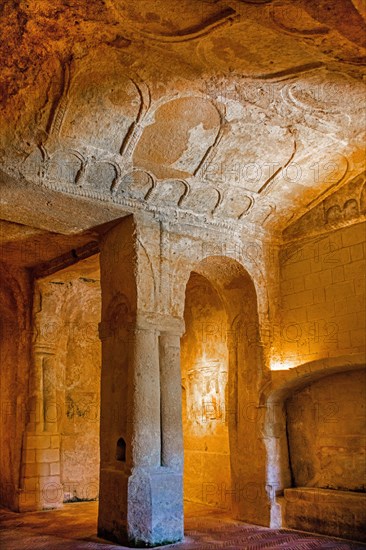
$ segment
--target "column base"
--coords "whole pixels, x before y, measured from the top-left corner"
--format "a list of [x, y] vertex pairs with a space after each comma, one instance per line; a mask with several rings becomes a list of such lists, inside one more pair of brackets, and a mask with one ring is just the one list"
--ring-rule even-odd
[[98, 536], [132, 547], [151, 547], [174, 543], [182, 540], [184, 535], [183, 518], [183, 504], [182, 475], [163, 467], [158, 470], [151, 471], [136, 469], [129, 475], [122, 471], [105, 469], [101, 471], [98, 528]]
[[60, 478], [60, 435], [53, 432], [25, 432], [23, 439], [23, 448], [21, 472], [21, 488], [18, 492], [18, 507], [20, 512], [61, 508], [63, 504], [63, 489]]

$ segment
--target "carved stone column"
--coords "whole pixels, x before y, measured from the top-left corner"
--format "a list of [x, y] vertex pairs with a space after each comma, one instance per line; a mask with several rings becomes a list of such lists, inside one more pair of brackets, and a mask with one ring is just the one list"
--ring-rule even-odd
[[58, 420], [59, 413], [56, 400], [56, 392], [54, 384], [55, 369], [54, 360], [54, 348], [46, 344], [35, 342], [33, 350], [33, 370], [32, 375], [29, 420], [23, 439], [23, 448], [21, 478], [21, 488], [19, 498], [19, 511], [28, 511], [40, 509], [57, 508], [62, 507], [63, 497], [63, 492], [60, 480], [60, 437], [58, 433]]
[[172, 319], [170, 330], [166, 327], [161, 329], [159, 340], [160, 348], [160, 380], [161, 402], [161, 420], [162, 442], [162, 465], [173, 468], [182, 474], [183, 461], [182, 407], [181, 384], [180, 349], [180, 339], [183, 332], [183, 324], [180, 320]]
[[[101, 258], [102, 320], [100, 327], [102, 347], [101, 426], [101, 464], [98, 532], [99, 536], [125, 544], [144, 547], [165, 544], [180, 540], [183, 535], [182, 474], [172, 465], [178, 463], [171, 458], [180, 450], [174, 451], [174, 438], [168, 437], [172, 445], [170, 451], [168, 446], [169, 465], [162, 464], [162, 447], [164, 452], [161, 415], [174, 411], [165, 392], [161, 402], [161, 373], [169, 371], [171, 360], [174, 364], [173, 371], [177, 372], [177, 360], [171, 358], [170, 346], [163, 345], [163, 353], [159, 338], [160, 328], [159, 315], [155, 312], [146, 312], [146, 290], [151, 272], [145, 273], [146, 261], [138, 255], [142, 252], [138, 242], [138, 225], [130, 216], [106, 234], [101, 245]], [[169, 383], [164, 375], [163, 384], [169, 393]], [[169, 433], [166, 419], [162, 425]], [[164, 355], [163, 364], [159, 358], [159, 353]], [[180, 401], [180, 392], [176, 399]]]
[[132, 385], [131, 403], [132, 407], [131, 414], [132, 421], [129, 427], [131, 436], [131, 462], [134, 468], [140, 467], [156, 468], [161, 466], [161, 446], [159, 382], [159, 363], [158, 332], [153, 326], [149, 327], [147, 323], [142, 324], [140, 319], [133, 330], [134, 338], [131, 361], [131, 379]]

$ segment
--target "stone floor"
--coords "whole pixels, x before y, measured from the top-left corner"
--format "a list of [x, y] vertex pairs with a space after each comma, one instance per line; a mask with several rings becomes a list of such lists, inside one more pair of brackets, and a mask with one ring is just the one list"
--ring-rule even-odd
[[[260, 527], [239, 522], [203, 507], [189, 505], [186, 511], [185, 530], [186, 536], [184, 542], [163, 547], [167, 550], [213, 550], [221, 548], [228, 550], [241, 549], [245, 550], [272, 549], [306, 550], [314, 549], [345, 550], [366, 549], [366, 545], [283, 529], [277, 530]], [[98, 506], [96, 502], [66, 504], [62, 510], [18, 514], [2, 509], [0, 511], [0, 550], [47, 550], [109, 550], [126, 548], [95, 537]]]

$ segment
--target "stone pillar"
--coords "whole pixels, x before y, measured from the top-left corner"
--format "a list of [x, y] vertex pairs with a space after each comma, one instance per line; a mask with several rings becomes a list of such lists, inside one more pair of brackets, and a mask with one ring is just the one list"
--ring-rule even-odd
[[134, 342], [131, 361], [131, 375], [133, 391], [131, 398], [131, 416], [132, 422], [130, 426], [131, 440], [131, 461], [134, 467], [158, 468], [161, 464], [161, 442], [160, 407], [159, 360], [158, 333], [155, 328], [144, 323], [136, 326], [134, 330]]
[[175, 469], [179, 472], [182, 472], [183, 464], [183, 447], [182, 414], [181, 379], [180, 352], [180, 339], [183, 332], [182, 324], [178, 321], [174, 331], [174, 322], [173, 320], [171, 330], [161, 330], [159, 342], [160, 344], [160, 375], [161, 397], [161, 419], [162, 441], [162, 465]]
[[33, 373], [31, 373], [31, 394], [29, 402], [29, 416], [28, 431], [42, 433], [44, 429], [44, 410], [43, 387], [43, 353], [38, 353], [34, 348], [33, 359]]
[[38, 343], [34, 344], [33, 356], [32, 391], [30, 401], [29, 422], [23, 438], [23, 449], [21, 475], [21, 486], [19, 498], [19, 511], [29, 511], [41, 509], [52, 509], [61, 507], [63, 500], [63, 492], [60, 480], [60, 437], [58, 433], [58, 417], [59, 413], [56, 401], [56, 393], [53, 381], [55, 374], [54, 351], [52, 347]]
[[[173, 543], [183, 538], [182, 473], [176, 458], [171, 459], [181, 448], [169, 434], [167, 441], [171, 441], [171, 447], [167, 446], [169, 459], [167, 464], [162, 463], [162, 452], [164, 437], [161, 428], [169, 430], [166, 419], [162, 424], [162, 413], [178, 415], [169, 401], [169, 381], [163, 376], [164, 398], [161, 402], [161, 372], [169, 374], [171, 357], [169, 346], [164, 346], [165, 353], [163, 363], [159, 357], [163, 352], [159, 338], [160, 329], [159, 316], [156, 312], [144, 312], [146, 278], [151, 275], [144, 272], [144, 264], [139, 258], [138, 227], [132, 217], [128, 217], [106, 234], [101, 245], [101, 257], [102, 321], [100, 327], [102, 347], [101, 426], [101, 465], [98, 528], [99, 536], [125, 544], [144, 547]], [[175, 358], [172, 371], [177, 372], [177, 362]], [[180, 392], [176, 399], [180, 404]]]

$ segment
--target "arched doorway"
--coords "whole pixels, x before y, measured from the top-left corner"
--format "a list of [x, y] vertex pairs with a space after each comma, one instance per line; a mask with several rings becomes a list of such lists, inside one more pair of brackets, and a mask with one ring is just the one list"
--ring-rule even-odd
[[183, 399], [182, 412], [185, 456], [184, 487], [186, 500], [207, 505], [226, 510], [231, 508], [230, 492], [231, 486], [230, 454], [228, 430], [228, 363], [227, 334], [227, 317], [223, 303], [217, 291], [205, 277], [193, 272], [187, 285], [185, 311], [185, 319], [186, 331], [182, 339], [181, 348]]
[[184, 317], [185, 321], [185, 333], [181, 341], [181, 363], [183, 394], [183, 425], [185, 468], [184, 491], [186, 500], [207, 505], [218, 510], [223, 510], [238, 518], [264, 524], [268, 519], [268, 498], [265, 488], [265, 447], [260, 428], [250, 412], [259, 408], [259, 391], [264, 381], [263, 360], [258, 318], [257, 297], [253, 281], [246, 270], [239, 262], [227, 257], [214, 256], [205, 259], [191, 272], [186, 288]]

